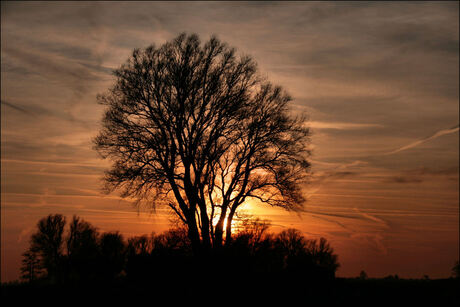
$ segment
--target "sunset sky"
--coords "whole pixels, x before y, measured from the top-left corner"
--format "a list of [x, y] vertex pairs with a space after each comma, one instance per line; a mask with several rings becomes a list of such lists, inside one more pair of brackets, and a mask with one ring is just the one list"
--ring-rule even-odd
[[301, 230], [307, 238], [325, 237], [335, 249], [341, 265], [336, 276], [358, 276], [362, 269], [371, 277], [383, 277], [393, 273], [405, 278], [420, 278], [425, 274], [433, 278], [449, 277], [453, 266], [459, 257], [459, 2], [207, 2], [1, 2], [1, 281], [18, 280], [21, 257], [38, 220], [48, 214], [61, 213], [69, 219], [75, 214], [90, 222], [102, 231], [121, 231], [126, 237], [166, 230], [169, 226], [167, 213], [161, 207], [154, 213], [146, 208], [137, 209], [116, 194], [105, 195], [101, 191], [101, 176], [110, 163], [101, 159], [92, 148], [91, 140], [99, 131], [103, 108], [96, 103], [96, 95], [108, 89], [114, 80], [111, 71], [125, 62], [134, 48], [142, 48], [154, 43], [158, 46], [184, 32], [197, 33], [204, 42], [213, 34], [243, 54], [253, 55], [262, 74], [274, 83], [283, 86], [291, 95], [293, 112], [308, 112], [312, 131], [312, 182], [304, 187], [308, 200], [303, 214], [289, 213], [281, 210], [248, 204], [245, 211], [271, 220], [273, 232], [292, 227]]

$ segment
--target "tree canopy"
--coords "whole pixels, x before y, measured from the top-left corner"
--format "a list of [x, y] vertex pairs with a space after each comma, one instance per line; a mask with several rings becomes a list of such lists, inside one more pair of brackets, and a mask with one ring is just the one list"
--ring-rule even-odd
[[96, 151], [113, 162], [105, 177], [107, 191], [122, 190], [122, 196], [129, 196], [155, 205], [161, 203], [168, 205], [188, 229], [188, 235], [195, 252], [221, 246], [224, 240], [231, 241], [232, 222], [239, 207], [248, 200], [298, 211], [305, 200], [302, 194], [301, 185], [308, 177], [309, 165], [309, 133], [305, 116], [292, 116], [287, 103], [292, 99], [280, 86], [276, 86], [260, 76], [255, 61], [249, 56], [237, 56], [235, 50], [215, 37], [202, 44], [197, 35], [182, 34], [159, 47], [152, 45], [144, 49], [135, 49], [127, 62], [114, 71], [115, 83], [106, 93], [98, 96], [99, 102], [106, 106], [102, 129], [94, 141]]

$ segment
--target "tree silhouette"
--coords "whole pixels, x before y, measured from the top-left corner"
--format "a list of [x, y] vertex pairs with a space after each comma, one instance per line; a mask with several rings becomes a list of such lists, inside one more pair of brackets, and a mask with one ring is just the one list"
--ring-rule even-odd
[[318, 240], [307, 240], [307, 244], [306, 249], [308, 257], [312, 259], [314, 266], [320, 271], [319, 274], [323, 276], [329, 274], [334, 278], [336, 270], [341, 266], [338, 262], [338, 256], [335, 254], [333, 249], [324, 237]]
[[153, 243], [154, 238], [154, 234], [153, 234], [149, 237], [146, 235], [132, 237], [128, 239], [128, 254], [137, 255], [148, 255], [152, 252], [154, 241]]
[[125, 262], [126, 246], [123, 237], [120, 233], [116, 232], [102, 234], [99, 240], [100, 255], [101, 257], [102, 275], [107, 279], [114, 279], [121, 273], [124, 268]]
[[452, 276], [455, 278], [460, 279], [460, 266], [459, 261], [456, 261], [453, 267], [452, 268]]
[[287, 229], [278, 234], [275, 242], [278, 253], [283, 259], [283, 267], [286, 271], [299, 273], [306, 272], [310, 275], [309, 278], [335, 278], [335, 273], [339, 266], [338, 257], [330, 245], [325, 238], [320, 238], [320, 240], [306, 240], [299, 230], [293, 229]]
[[23, 257], [21, 269], [21, 278], [25, 280], [30, 283], [31, 283], [38, 279], [42, 277], [43, 273], [43, 269], [41, 261], [40, 256], [37, 251], [31, 250], [33, 249], [29, 249], [22, 254]]
[[58, 282], [61, 277], [60, 274], [60, 266], [62, 262], [63, 242], [63, 234], [66, 221], [64, 216], [59, 214], [54, 215], [49, 215], [46, 217], [41, 219], [37, 224], [38, 231], [32, 235], [30, 251], [39, 255], [42, 263], [41, 264], [46, 271], [47, 275], [51, 282]]
[[[296, 282], [300, 276], [304, 282], [331, 281], [338, 266], [337, 258], [326, 239], [308, 240], [297, 229], [288, 229], [276, 235], [268, 231], [270, 222], [249, 216], [244, 217], [238, 231], [232, 240], [218, 249], [212, 249], [206, 257], [195, 257], [186, 227], [175, 227], [161, 233], [128, 238], [127, 243], [119, 232], [107, 232], [100, 234], [95, 227], [74, 215], [64, 236], [65, 218], [57, 213], [41, 219], [37, 225], [38, 229], [32, 236], [30, 248], [23, 254], [22, 278], [30, 283], [37, 281], [36, 286], [56, 284], [63, 289], [96, 289], [107, 289], [120, 286], [134, 287], [161, 288], [165, 295], [177, 295], [177, 291], [191, 294], [215, 276], [220, 277], [219, 282], [210, 284], [208, 290], [217, 295], [224, 289], [229, 289], [237, 285], [247, 288], [257, 286], [261, 291], [273, 281], [283, 281], [281, 287], [286, 290], [292, 286], [297, 291], [302, 284]], [[50, 267], [48, 258], [55, 258], [55, 264]], [[62, 248], [65, 241], [67, 249]]]
[[277, 271], [281, 268], [279, 256], [274, 246], [274, 236], [267, 232], [271, 224], [266, 220], [261, 220], [260, 218], [246, 217], [243, 220], [235, 237], [230, 244], [226, 244], [225, 256], [227, 257], [229, 265], [226, 275], [232, 275], [239, 271], [241, 277], [249, 272], [254, 273], [263, 273]]
[[267, 237], [267, 232], [270, 227], [270, 222], [267, 220], [263, 220], [258, 217], [255, 218], [251, 217], [243, 218], [241, 228], [237, 235], [240, 240], [246, 241], [246, 245], [254, 252]]
[[127, 276], [130, 280], [145, 280], [149, 278], [155, 274], [151, 256], [154, 248], [154, 242], [155, 236], [153, 233], [149, 236], [145, 235], [133, 237], [129, 238], [128, 241], [126, 257], [126, 265], [125, 269]]
[[116, 82], [106, 94], [98, 96], [99, 102], [107, 107], [103, 121], [103, 128], [94, 140], [95, 148], [102, 157], [113, 160], [113, 167], [105, 173], [106, 191], [122, 190], [122, 196], [131, 196], [151, 204], [166, 203], [187, 227], [187, 233], [195, 254], [223, 245], [224, 240], [230, 243], [232, 236], [232, 222], [238, 208], [249, 199], [291, 210], [300, 209], [304, 200], [299, 184], [306, 179], [309, 168], [307, 143], [309, 139], [309, 130], [305, 123], [305, 116], [294, 117], [289, 114], [288, 103], [291, 99], [282, 89], [261, 78], [257, 71], [256, 63], [248, 56], [237, 57], [235, 50], [213, 37], [202, 46], [197, 35], [182, 34], [158, 48], [152, 45], [142, 50], [136, 49], [126, 63], [114, 71]]
[[98, 246], [98, 233], [95, 227], [94, 227], [89, 223], [74, 215], [69, 226], [69, 232], [67, 238], [67, 254], [69, 270], [69, 278], [74, 281], [80, 281], [89, 279], [96, 274], [96, 270], [99, 269], [97, 261], [99, 253]]

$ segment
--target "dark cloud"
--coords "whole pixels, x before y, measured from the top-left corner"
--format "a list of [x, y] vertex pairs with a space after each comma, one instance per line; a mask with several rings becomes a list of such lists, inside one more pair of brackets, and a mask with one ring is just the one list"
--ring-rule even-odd
[[89, 127], [92, 123], [87, 120], [83, 118], [78, 118], [66, 111], [60, 108], [54, 108], [52, 109], [47, 107], [34, 104], [18, 103], [11, 103], [3, 100], [0, 102], [4, 105], [14, 109], [28, 115], [32, 115], [40, 120], [62, 121], [68, 122], [72, 124], [76, 124], [82, 127]]
[[452, 180], [456, 179], [458, 180], [459, 173], [459, 169], [458, 165], [453, 167], [438, 169], [423, 167], [421, 168], [411, 169], [401, 172], [397, 175], [386, 178], [381, 182], [388, 183], [399, 183], [403, 184], [420, 183], [431, 180], [439, 180], [445, 178]]
[[101, 79], [89, 69], [79, 64], [66, 61], [60, 61], [57, 59], [47, 55], [34, 53], [30, 51], [26, 51], [22, 49], [9, 46], [2, 47], [2, 51], [9, 57], [15, 58], [22, 67], [22, 68], [39, 75], [47, 79], [61, 83], [71, 89], [72, 89], [77, 98], [82, 97], [88, 90], [92, 82], [100, 80]]
[[350, 214], [338, 214], [334, 213], [322, 212], [307, 210], [305, 210], [302, 212], [311, 214], [315, 216], [325, 216], [342, 218], [353, 219], [363, 219], [363, 217], [358, 215]]
[[423, 180], [422, 178], [403, 176], [393, 176], [395, 177], [391, 177], [384, 181], [384, 182], [397, 183], [419, 183], [423, 182]]
[[11, 108], [17, 111], [27, 114], [32, 114], [29, 111], [22, 107], [14, 104], [12, 104], [4, 100], [1, 100], [1, 104]]
[[459, 167], [457, 164], [457, 166], [446, 168], [441, 169], [437, 169], [425, 167], [409, 170], [406, 172], [412, 175], [418, 175], [422, 176], [425, 175], [444, 176], [459, 175]]
[[362, 123], [385, 123], [388, 119], [388, 111], [389, 109], [393, 110], [393, 114], [397, 116], [400, 114], [403, 116], [410, 112], [410, 107], [401, 102], [401, 96], [371, 95], [366, 95], [347, 97], [330, 95], [326, 97], [309, 98], [306, 102], [309, 106], [320, 112], [322, 116], [331, 119], [340, 117], [345, 118], [347, 122]]
[[362, 86], [373, 86], [371, 82], [393, 88], [393, 91], [410, 91], [412, 95], [422, 93], [454, 99], [458, 96], [458, 71], [451, 67], [458, 67], [458, 15], [450, 11], [456, 7], [458, 13], [458, 4], [448, 5], [391, 3], [379, 4], [375, 2], [347, 10], [343, 10], [348, 5], [340, 3], [322, 6], [317, 11], [326, 11], [323, 25], [309, 24], [306, 19], [298, 18], [302, 32], [287, 36], [285, 40], [295, 40], [295, 48], [280, 44], [277, 51], [289, 54], [287, 58], [271, 53], [274, 58], [285, 61], [302, 68], [301, 74], [309, 77], [333, 80], [347, 84], [355, 84], [360, 81]]
[[[319, 175], [314, 175], [314, 182], [315, 184], [319, 184], [325, 181], [329, 180], [338, 179], [346, 177], [356, 176], [360, 174], [359, 173], [350, 171], [332, 170], [331, 171], [327, 171]], [[340, 169], [340, 168], [341, 167], [337, 168]]]
[[427, 52], [440, 53], [449, 56], [456, 56], [459, 51], [459, 43], [458, 38], [453, 37], [442, 24], [440, 25], [430, 26], [425, 24], [403, 23], [396, 27], [387, 27], [382, 31], [381, 36], [382, 41], [391, 46], [398, 45], [401, 52], [408, 52], [420, 50]]

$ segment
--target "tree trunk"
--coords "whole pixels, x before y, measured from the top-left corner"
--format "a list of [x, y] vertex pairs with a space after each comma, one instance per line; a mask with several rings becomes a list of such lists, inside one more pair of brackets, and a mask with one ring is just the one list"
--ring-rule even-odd
[[222, 246], [223, 238], [223, 223], [220, 221], [219, 221], [216, 226], [215, 231], [213, 245], [215, 248], [219, 248]]
[[236, 206], [235, 206], [231, 208], [228, 218], [227, 217], [226, 234], [225, 243], [227, 244], [231, 243], [232, 237], [232, 223], [233, 217], [236, 211]]
[[209, 218], [207, 214], [207, 210], [206, 204], [199, 201], [200, 214], [201, 220], [201, 232], [202, 242], [203, 248], [208, 251], [211, 247], [210, 227], [210, 223]]
[[221, 214], [219, 218], [218, 222], [215, 228], [215, 238], [214, 245], [216, 248], [220, 248], [222, 246], [223, 240], [223, 232], [224, 224], [226, 216], [227, 208], [228, 208], [226, 203], [224, 202], [221, 209]]
[[201, 254], [202, 247], [199, 233], [198, 228], [196, 222], [195, 215], [194, 213], [192, 214], [188, 214], [187, 219], [188, 233], [188, 237], [191, 243], [192, 250], [195, 255], [197, 255]]

